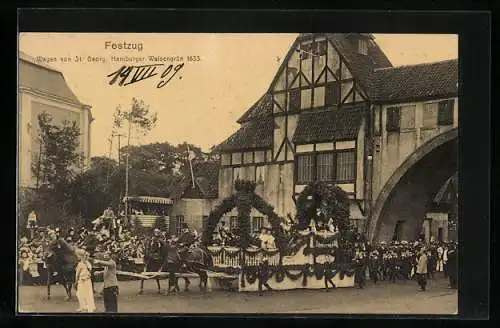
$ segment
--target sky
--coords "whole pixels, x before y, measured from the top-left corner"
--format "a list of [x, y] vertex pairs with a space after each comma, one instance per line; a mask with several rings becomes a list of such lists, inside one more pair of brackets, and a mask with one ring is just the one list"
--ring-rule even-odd
[[[112, 116], [117, 106], [128, 107], [133, 97], [141, 99], [150, 106], [150, 111], [158, 113], [158, 124], [146, 137], [132, 132], [132, 144], [137, 145], [167, 141], [174, 145], [185, 141], [199, 146], [205, 151], [223, 141], [238, 129], [237, 119], [262, 96], [269, 86], [282, 60], [298, 34], [171, 34], [49, 33], [22, 33], [19, 38], [19, 50], [32, 57], [54, 58], [48, 65], [62, 72], [70, 88], [81, 102], [91, 106], [93, 118], [91, 137], [91, 156], [117, 156], [117, 138], [111, 146], [107, 140], [112, 132]], [[458, 35], [374, 34], [376, 41], [394, 66], [414, 64], [458, 58]], [[167, 57], [183, 56], [185, 64], [164, 87], [157, 88], [158, 83], [173, 75], [173, 70], [162, 80], [161, 75], [170, 64], [176, 65], [181, 62], [164, 62], [165, 66], [158, 67], [158, 75], [126, 86], [110, 85], [109, 75], [128, 63], [112, 62], [111, 56], [145, 57], [141, 65], [150, 64], [148, 56]], [[118, 43], [136, 44], [135, 49], [118, 49]], [[104, 57], [104, 62], [89, 61], [89, 57]], [[63, 62], [60, 57], [71, 57], [71, 62]], [[187, 56], [192, 56], [197, 61], [187, 62]], [[74, 61], [77, 56], [82, 59], [78, 62]]]

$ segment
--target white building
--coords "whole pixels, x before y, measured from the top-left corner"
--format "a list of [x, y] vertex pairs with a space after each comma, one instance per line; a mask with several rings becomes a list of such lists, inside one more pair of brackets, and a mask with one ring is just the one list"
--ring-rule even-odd
[[75, 122], [80, 131], [80, 153], [85, 157], [85, 166], [87, 166], [90, 158], [90, 141], [92, 116], [91, 111], [91, 106], [81, 103], [69, 87], [62, 73], [49, 66], [37, 63], [32, 57], [20, 52], [18, 63], [18, 155], [19, 182], [20, 187], [36, 187], [37, 175], [32, 169], [32, 165], [40, 154], [38, 115], [43, 112], [49, 113], [56, 124], [64, 121]]

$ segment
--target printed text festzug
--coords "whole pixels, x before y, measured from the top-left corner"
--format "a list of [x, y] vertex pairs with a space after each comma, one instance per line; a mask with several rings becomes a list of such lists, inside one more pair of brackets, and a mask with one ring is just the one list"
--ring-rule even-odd
[[133, 43], [122, 41], [124, 42], [119, 42], [105, 41], [104, 47], [106, 51], [110, 49], [115, 50], [135, 50], [139, 52], [143, 51], [143, 44], [139, 42], [140, 43]]

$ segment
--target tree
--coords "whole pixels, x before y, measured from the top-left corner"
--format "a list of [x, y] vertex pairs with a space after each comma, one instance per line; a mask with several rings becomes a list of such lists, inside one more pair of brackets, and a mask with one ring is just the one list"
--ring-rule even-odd
[[[78, 169], [82, 167], [83, 155], [78, 152], [80, 132], [75, 122], [64, 121], [60, 124], [54, 124], [51, 115], [46, 112], [38, 114], [39, 135], [41, 150], [40, 156], [33, 164], [32, 169], [38, 181], [36, 190], [22, 193], [20, 198], [21, 216], [25, 215], [25, 211], [35, 210], [38, 216], [39, 224], [45, 225], [50, 224], [62, 225], [67, 224], [75, 224], [79, 218], [72, 206], [73, 184], [75, 178], [78, 173]], [[20, 222], [24, 221], [24, 216]]]
[[187, 154], [187, 149], [194, 153], [196, 159], [205, 160], [204, 155], [200, 148], [194, 145], [185, 142], [176, 146], [172, 145], [167, 142], [162, 143], [153, 143], [148, 145], [124, 147], [122, 153], [129, 154], [129, 165], [130, 169], [135, 169], [143, 171], [147, 171], [153, 173], [173, 174], [178, 175], [189, 174], [189, 168], [186, 164], [188, 163]]
[[[145, 104], [143, 100], [139, 100], [135, 98], [132, 98], [132, 103], [130, 109], [126, 111], [122, 110], [120, 105], [117, 107], [113, 117], [113, 122], [114, 128], [119, 129], [123, 127], [126, 121], [128, 125], [127, 142], [127, 148], [130, 148], [130, 143], [132, 127], [133, 127], [139, 132], [145, 135], [155, 127], [157, 120], [157, 113], [150, 114], [150, 110], [149, 105]], [[128, 196], [129, 188], [129, 153], [127, 152], [126, 160], [125, 189], [125, 196]], [[128, 209], [127, 205], [125, 210], [127, 214]]]
[[32, 169], [34, 173], [43, 183], [55, 188], [61, 186], [67, 185], [74, 177], [76, 168], [81, 168], [83, 161], [83, 155], [78, 152], [80, 131], [75, 122], [62, 121], [62, 125], [54, 124], [52, 116], [48, 112], [43, 112], [38, 115], [38, 122], [40, 130], [41, 153], [37, 161], [35, 161]]

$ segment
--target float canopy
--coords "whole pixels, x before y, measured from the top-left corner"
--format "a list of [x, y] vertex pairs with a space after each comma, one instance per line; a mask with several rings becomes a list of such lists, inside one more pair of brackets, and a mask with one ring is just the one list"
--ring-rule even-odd
[[122, 202], [137, 202], [141, 203], [158, 204], [169, 205], [174, 204], [172, 200], [168, 198], [157, 197], [147, 196], [129, 196], [123, 198]]

